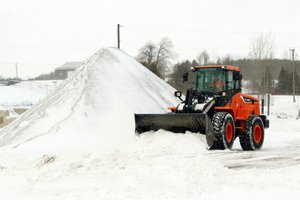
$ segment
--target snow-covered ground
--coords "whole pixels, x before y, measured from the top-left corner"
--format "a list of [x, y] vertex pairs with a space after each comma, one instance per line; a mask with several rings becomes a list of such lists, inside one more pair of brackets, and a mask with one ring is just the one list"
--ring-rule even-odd
[[17, 87], [9, 86], [0, 86], [0, 105], [3, 107], [8, 109], [14, 107], [30, 107], [35, 104], [39, 102], [40, 100], [44, 98], [44, 95], [37, 92], [26, 89], [22, 89]]
[[217, 151], [206, 151], [205, 136], [197, 134], [174, 134], [166, 131], [150, 132], [138, 136], [134, 134], [134, 124], [133, 113], [157, 113], [166, 112], [166, 106], [176, 105], [178, 101], [173, 97], [173, 89], [124, 53], [114, 48], [101, 50], [91, 57], [66, 81], [54, 92], [0, 132], [0, 191], [1, 199], [174, 199], [268, 199], [298, 198], [300, 192], [300, 120], [296, 120], [299, 104], [292, 104], [292, 97], [273, 96], [270, 120], [271, 126], [266, 132], [265, 144], [260, 151], [250, 152], [242, 152], [236, 139], [233, 150]]
[[26, 81], [23, 81], [12, 86], [15, 87], [30, 90], [41, 94], [46, 96], [54, 91], [63, 81], [64, 80], [30, 80]]
[[[15, 111], [15, 109], [19, 110], [28, 110], [34, 105], [41, 101], [47, 97], [47, 95], [51, 95], [58, 86], [62, 81], [60, 80], [52, 80], [50, 81], [23, 81], [14, 85], [8, 86], [3, 86], [5, 85], [0, 86], [0, 110], [6, 112], [4, 125], [10, 121], [18, 117], [20, 113]], [[0, 130], [3, 125], [1, 120], [0, 125]]]
[[0, 105], [4, 108], [10, 109], [12, 107], [30, 107], [42, 100], [48, 95], [52, 93], [58, 86], [63, 81], [59, 80], [53, 80], [49, 81], [23, 81], [15, 85], [9, 86], [0, 86]]

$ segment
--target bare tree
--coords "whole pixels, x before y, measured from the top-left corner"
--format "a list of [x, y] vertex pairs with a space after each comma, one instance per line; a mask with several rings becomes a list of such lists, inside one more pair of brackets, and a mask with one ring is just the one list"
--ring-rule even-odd
[[203, 50], [205, 51], [200, 52], [198, 56], [197, 55], [197, 60], [200, 65], [207, 65], [209, 63], [210, 57], [207, 51]]
[[266, 34], [262, 33], [256, 37], [251, 39], [251, 45], [249, 54], [252, 59], [261, 60], [268, 60], [273, 58], [274, 52], [274, 47], [275, 43], [271, 33]]
[[258, 90], [263, 100], [265, 94], [269, 94], [267, 96], [268, 101], [267, 102], [267, 113], [269, 116], [270, 110], [270, 101], [271, 85], [272, 79], [270, 69], [271, 66], [274, 53], [274, 46], [275, 42], [270, 32], [269, 34], [260, 34], [256, 39], [252, 40], [250, 53], [249, 54], [252, 59], [254, 59], [255, 63], [256, 74], [258, 86]]
[[170, 61], [175, 55], [175, 54], [172, 49], [173, 49], [173, 45], [171, 40], [167, 38], [162, 38], [160, 42], [156, 45], [150, 41], [145, 44], [139, 51], [139, 53], [137, 57], [137, 60], [151, 71], [163, 79], [165, 78], [165, 73], [168, 68], [171, 65]]
[[149, 40], [141, 49], [140, 47], [139, 53], [137, 57], [137, 60], [141, 63], [145, 63], [147, 66], [154, 62], [156, 57], [157, 52], [157, 46], [153, 43], [150, 41]]
[[255, 62], [254, 70], [256, 71], [256, 75], [257, 79], [256, 80], [258, 87], [257, 89], [261, 95], [270, 92], [271, 75], [270, 70], [270, 66], [272, 65], [272, 61], [274, 54], [275, 43], [271, 33], [265, 34], [261, 33], [255, 38], [251, 40], [251, 45], [249, 54], [250, 58], [254, 60]]
[[233, 57], [229, 54], [225, 55], [222, 59], [222, 61], [221, 61], [223, 65], [232, 65], [234, 61]]

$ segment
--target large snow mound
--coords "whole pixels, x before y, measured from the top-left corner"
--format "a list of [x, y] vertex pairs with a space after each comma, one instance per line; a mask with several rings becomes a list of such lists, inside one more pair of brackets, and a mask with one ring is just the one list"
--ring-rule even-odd
[[106, 48], [99, 51], [85, 61], [83, 65], [76, 70], [69, 79], [64, 82], [47, 98], [43, 101], [35, 106], [0, 132], [0, 146], [14, 147], [23, 151], [28, 150], [31, 152], [68, 152], [66, 153], [91, 151], [106, 152], [115, 150], [127, 144], [131, 141], [134, 136], [134, 113], [162, 113], [167, 111], [166, 108], [171, 105], [176, 105], [178, 102], [173, 96], [174, 89], [122, 51], [112, 48]]

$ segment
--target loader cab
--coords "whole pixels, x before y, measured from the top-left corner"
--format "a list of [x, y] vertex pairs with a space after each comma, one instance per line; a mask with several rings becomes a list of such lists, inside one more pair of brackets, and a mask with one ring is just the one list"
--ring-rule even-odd
[[240, 69], [237, 67], [229, 66], [213, 65], [208, 66], [198, 66], [193, 68], [191, 76], [186, 74], [184, 78], [186, 80], [190, 79], [190, 76], [193, 80], [193, 88], [198, 91], [205, 95], [212, 97], [213, 96], [226, 96], [230, 98], [235, 94], [241, 91], [241, 80]]

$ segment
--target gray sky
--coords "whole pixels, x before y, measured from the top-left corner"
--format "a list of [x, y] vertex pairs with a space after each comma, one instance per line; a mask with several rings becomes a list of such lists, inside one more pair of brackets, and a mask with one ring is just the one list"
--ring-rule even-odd
[[148, 41], [158, 42], [162, 37], [169, 37], [174, 43], [174, 50], [179, 54], [173, 62], [195, 58], [200, 51], [207, 50], [212, 57], [223, 56], [228, 53], [237, 58], [248, 56], [251, 39], [256, 37], [260, 33], [272, 33], [276, 43], [275, 56], [279, 58], [289, 58], [288, 47], [296, 47], [296, 52], [300, 50], [300, 28], [298, 24], [300, 19], [300, 2], [296, 0], [250, 0], [246, 1], [238, 0], [147, 0], [22, 0], [0, 0], [0, 76], [9, 77], [15, 76], [15, 63], [18, 62], [19, 73], [21, 77], [25, 78], [37, 76], [41, 73], [47, 73], [67, 61], [82, 61], [101, 48], [109, 46], [116, 46], [116, 28], [118, 23], [124, 26], [121, 30], [121, 48], [132, 56], [136, 56], [139, 48]]

